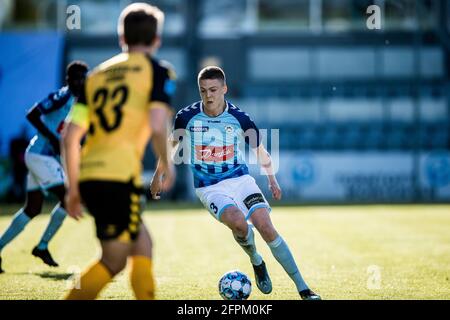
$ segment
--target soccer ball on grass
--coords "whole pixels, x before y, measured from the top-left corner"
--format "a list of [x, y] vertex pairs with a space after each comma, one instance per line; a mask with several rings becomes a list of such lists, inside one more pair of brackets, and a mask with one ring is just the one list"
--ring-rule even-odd
[[247, 276], [243, 273], [237, 270], [233, 270], [228, 272], [223, 275], [219, 282], [219, 292], [221, 296], [224, 300], [246, 300], [250, 296], [251, 290], [251, 282]]

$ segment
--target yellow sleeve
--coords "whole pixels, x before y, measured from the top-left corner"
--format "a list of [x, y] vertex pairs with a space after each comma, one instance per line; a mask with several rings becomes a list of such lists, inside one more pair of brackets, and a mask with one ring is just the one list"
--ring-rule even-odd
[[82, 103], [76, 103], [72, 108], [66, 120], [66, 122], [68, 122], [73, 123], [87, 130], [89, 127], [89, 114], [87, 105], [86, 105]]

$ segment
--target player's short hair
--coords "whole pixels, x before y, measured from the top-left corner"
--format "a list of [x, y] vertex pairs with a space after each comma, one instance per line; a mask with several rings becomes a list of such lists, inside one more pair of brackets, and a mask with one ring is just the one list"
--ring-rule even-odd
[[72, 79], [81, 75], [85, 75], [88, 71], [88, 66], [85, 62], [77, 60], [76, 61], [72, 61], [67, 67], [66, 70], [66, 74], [69, 79]]
[[151, 45], [156, 37], [162, 33], [162, 28], [164, 21], [164, 13], [156, 7], [145, 3], [133, 3], [126, 7], [121, 13], [118, 22], [118, 34], [121, 38], [123, 36], [124, 40], [127, 45]]
[[220, 67], [214, 66], [209, 66], [204, 68], [199, 72], [198, 77], [198, 82], [199, 84], [201, 80], [211, 80], [216, 79], [221, 80], [225, 85], [226, 81], [226, 77], [224, 72]]

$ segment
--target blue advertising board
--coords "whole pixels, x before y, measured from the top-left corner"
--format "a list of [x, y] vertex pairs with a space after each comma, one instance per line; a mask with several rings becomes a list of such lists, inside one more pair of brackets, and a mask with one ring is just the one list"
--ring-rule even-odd
[[25, 131], [30, 138], [34, 131], [28, 124], [25, 118], [26, 112], [34, 103], [44, 98], [52, 91], [58, 88], [61, 84], [62, 65], [64, 57], [64, 36], [56, 32], [23, 33], [15, 32], [7, 33], [0, 33], [0, 156], [7, 156], [9, 147], [9, 141]]

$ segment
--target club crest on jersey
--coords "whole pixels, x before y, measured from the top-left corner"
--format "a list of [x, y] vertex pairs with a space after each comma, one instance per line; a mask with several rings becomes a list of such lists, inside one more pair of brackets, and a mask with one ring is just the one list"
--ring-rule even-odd
[[200, 161], [213, 162], [220, 162], [229, 160], [234, 157], [234, 144], [229, 146], [225, 146], [221, 147], [217, 146], [195, 146], [195, 151], [196, 159]]
[[234, 130], [233, 126], [228, 125], [224, 127], [226, 128], [225, 129], [226, 133], [229, 133], [230, 134], [234, 132]]
[[189, 128], [190, 132], [207, 132], [209, 131], [209, 127], [205, 126], [190, 126]]

